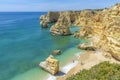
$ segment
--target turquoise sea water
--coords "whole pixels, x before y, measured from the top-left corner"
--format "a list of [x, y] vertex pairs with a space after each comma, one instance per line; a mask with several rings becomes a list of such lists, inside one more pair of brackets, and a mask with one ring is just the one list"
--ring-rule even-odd
[[[84, 40], [75, 39], [72, 35], [70, 36], [53, 36], [50, 34], [49, 33], [49, 28], [43, 29], [40, 27], [39, 22], [39, 16], [47, 13], [33, 12], [35, 13], [30, 12], [28, 13], [0, 13], [0, 80], [43, 80], [47, 72], [43, 71], [38, 65], [40, 62], [41, 61], [45, 60], [52, 52], [54, 49], [58, 49], [62, 50], [62, 54], [60, 55], [55, 55], [55, 56], [59, 61], [60, 59], [60, 66], [64, 66], [69, 60], [69, 59], [73, 58], [74, 57], [72, 56], [79, 52], [82, 51], [76, 48], [77, 44], [83, 41], [84, 43]], [[77, 28], [78, 31], [78, 28], [72, 27], [74, 29], [71, 29], [73, 33]]]

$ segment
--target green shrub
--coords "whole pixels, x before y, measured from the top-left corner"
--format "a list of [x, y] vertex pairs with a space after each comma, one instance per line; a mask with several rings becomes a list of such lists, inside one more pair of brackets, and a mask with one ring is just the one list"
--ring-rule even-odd
[[111, 63], [107, 62], [103, 62], [99, 64], [92, 67], [91, 69], [87, 70], [83, 70], [74, 75], [70, 76], [72, 77], [67, 78], [67, 80], [120, 80], [120, 64]]

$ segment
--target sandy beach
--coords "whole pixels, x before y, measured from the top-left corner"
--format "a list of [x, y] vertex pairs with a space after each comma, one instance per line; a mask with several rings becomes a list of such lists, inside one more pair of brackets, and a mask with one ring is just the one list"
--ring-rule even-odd
[[[101, 62], [106, 61], [110, 61], [111, 63], [115, 62], [113, 63], [120, 63], [120, 62], [119, 62], [114, 59], [109, 55], [108, 56], [106, 52], [101, 51], [97, 50], [98, 51], [87, 51], [81, 54], [80, 55], [77, 60], [78, 62], [75, 66], [68, 71], [65, 75], [61, 76], [57, 76], [56, 80], [66, 80], [66, 78], [71, 76], [71, 75], [75, 74], [81, 70], [85, 69], [89, 69], [93, 66], [100, 63]], [[106, 58], [105, 55], [107, 55], [107, 56]], [[70, 64], [69, 66], [71, 66]]]

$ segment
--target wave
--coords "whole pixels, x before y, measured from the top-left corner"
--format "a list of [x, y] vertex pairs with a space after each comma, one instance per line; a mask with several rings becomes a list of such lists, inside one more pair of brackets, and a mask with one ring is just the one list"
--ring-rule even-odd
[[21, 17], [16, 18], [14, 19], [15, 18], [11, 19], [1, 20], [0, 24], [8, 24], [13, 23], [17, 21], [22, 21], [27, 19], [31, 19], [35, 17], [23, 17], [25, 18]]
[[63, 67], [62, 67], [61, 71], [65, 73], [67, 73], [74, 67], [78, 64], [78, 61], [74, 61], [74, 62], [68, 64]]
[[0, 24], [7, 24], [15, 22], [17, 20], [4, 20], [6, 21], [1, 21]]
[[[61, 72], [65, 74], [61, 76], [64, 76], [66, 74], [74, 67], [78, 64], [78, 61], [75, 61], [66, 65], [60, 69], [60, 73]], [[56, 76], [50, 75], [49, 76], [47, 79], [48, 80], [56, 80], [57, 79]], [[59, 72], [58, 75], [59, 77]]]

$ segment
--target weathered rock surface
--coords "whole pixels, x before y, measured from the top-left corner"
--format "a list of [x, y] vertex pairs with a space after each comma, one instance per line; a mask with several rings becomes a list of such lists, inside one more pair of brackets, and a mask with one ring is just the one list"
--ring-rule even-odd
[[63, 19], [59, 19], [57, 23], [50, 28], [50, 32], [53, 34], [62, 35], [70, 35], [71, 34], [69, 26], [70, 26], [69, 23], [69, 22], [66, 17], [61, 18]]
[[49, 27], [48, 26], [48, 24], [47, 15], [42, 15], [40, 18], [41, 22], [40, 23], [43, 28]]
[[[110, 53], [111, 53], [112, 56], [118, 60], [120, 60], [120, 4], [116, 4], [116, 5], [111, 7], [111, 8], [103, 10], [104, 11], [100, 11], [95, 14], [90, 18], [87, 18], [86, 20], [82, 22], [78, 20], [78, 22], [80, 22], [79, 26], [80, 25], [83, 26], [81, 30], [78, 35], [81, 36], [81, 35], [85, 36], [90, 37], [93, 44], [95, 46], [101, 49]], [[89, 27], [89, 31], [88, 29]], [[85, 23], [87, 24], [84, 24]]]
[[47, 61], [44, 61], [39, 64], [40, 66], [40, 67], [54, 75], [58, 73], [59, 71], [59, 61], [55, 59], [51, 54], [46, 60]]
[[72, 25], [78, 17], [77, 17], [80, 13], [81, 12], [73, 11], [67, 11], [65, 12], [60, 12], [60, 14], [58, 20], [55, 24], [55, 25], [52, 26], [50, 30], [51, 33], [59, 35], [71, 35], [70, 29], [70, 25]]
[[48, 12], [48, 14], [40, 16], [40, 20], [41, 22], [40, 23], [43, 28], [44, 28], [48, 27], [48, 24], [55, 22], [57, 22], [59, 16], [59, 12]]
[[72, 25], [75, 21], [76, 20], [78, 19], [78, 15], [80, 14], [80, 11], [65, 11], [63, 12], [50, 12], [46, 15], [42, 15], [40, 19], [41, 19], [41, 22], [40, 22], [43, 27], [47, 27], [47, 25], [51, 22], [57, 22], [50, 28], [50, 32], [53, 34], [60, 35], [71, 35], [70, 29], [70, 25]]
[[[57, 13], [59, 14], [59, 16], [56, 23], [51, 27], [50, 32], [55, 33], [53, 34], [64, 35], [70, 35], [70, 30], [69, 26], [73, 24], [78, 26], [82, 26], [80, 32], [77, 32], [73, 35], [76, 37], [82, 37], [86, 36], [90, 38], [92, 42], [93, 46], [95, 46], [97, 48], [101, 49], [110, 53], [111, 53], [112, 56], [118, 60], [120, 60], [120, 4], [117, 4], [108, 9], [100, 10], [89, 10], [75, 11], [61, 12]], [[45, 24], [44, 24], [45, 26], [47, 25]]]
[[84, 44], [79, 44], [78, 47], [80, 49], [86, 50], [95, 51], [96, 49], [92, 44], [82, 43]]

